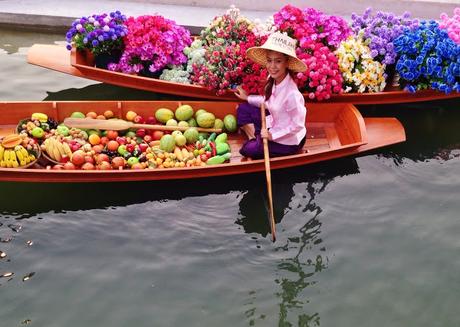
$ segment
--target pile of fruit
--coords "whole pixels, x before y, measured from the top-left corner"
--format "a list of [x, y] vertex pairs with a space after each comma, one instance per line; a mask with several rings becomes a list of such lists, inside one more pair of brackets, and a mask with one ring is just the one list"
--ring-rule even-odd
[[[231, 150], [227, 140], [227, 133], [236, 132], [236, 118], [232, 115], [225, 116], [223, 120], [216, 118], [213, 114], [201, 109], [195, 112], [190, 105], [182, 105], [174, 111], [167, 108], [157, 109], [152, 116], [144, 117], [132, 111], [126, 113], [125, 120], [138, 124], [158, 125], [157, 129], [138, 128], [121, 131], [111, 130], [81, 129], [57, 123], [52, 119], [41, 113], [35, 113], [28, 119], [21, 121], [18, 125], [19, 138], [30, 142], [14, 150], [15, 156], [18, 160], [18, 165], [11, 163], [9, 158], [4, 167], [21, 167], [23, 163], [27, 164], [33, 158], [32, 147], [39, 147], [47, 160], [44, 165], [49, 169], [62, 169], [71, 170], [76, 169], [89, 170], [156, 169], [189, 167], [221, 164], [231, 159]], [[110, 111], [106, 111], [102, 116], [92, 111], [85, 114], [78, 112], [72, 113], [71, 118], [113, 119], [115, 115]], [[197, 128], [210, 128], [225, 131], [221, 133], [200, 133]], [[161, 126], [177, 126], [178, 130], [170, 131], [162, 130]], [[11, 157], [10, 149], [7, 158]], [[25, 157], [25, 151], [30, 155]]]
[[38, 144], [32, 139], [26, 136], [21, 136], [16, 134], [12, 134], [5, 137], [1, 140], [0, 149], [0, 167], [5, 168], [22, 168], [31, 164], [37, 159], [39, 152]]

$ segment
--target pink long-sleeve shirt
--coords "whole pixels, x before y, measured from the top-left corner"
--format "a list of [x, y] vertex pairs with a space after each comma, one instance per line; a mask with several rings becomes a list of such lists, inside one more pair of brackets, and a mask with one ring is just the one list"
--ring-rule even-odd
[[[306, 114], [305, 101], [296, 84], [289, 74], [277, 85], [273, 85], [271, 97], [265, 103], [265, 107], [269, 110], [270, 115], [266, 116], [266, 125], [272, 136], [273, 141], [281, 144], [290, 145], [298, 145], [306, 134], [305, 122]], [[266, 97], [259, 95], [250, 95], [248, 98], [248, 103], [255, 106], [260, 107]]]

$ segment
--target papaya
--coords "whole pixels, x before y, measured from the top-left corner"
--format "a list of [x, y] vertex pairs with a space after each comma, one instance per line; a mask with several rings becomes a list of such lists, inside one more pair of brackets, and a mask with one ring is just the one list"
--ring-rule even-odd
[[205, 112], [197, 116], [196, 121], [197, 119], [197, 124], [201, 127], [206, 128], [210, 128], [214, 127], [215, 119], [215, 115], [211, 113]]
[[223, 122], [224, 122], [224, 126], [227, 132], [236, 132], [237, 130], [237, 121], [234, 115], [230, 114], [229, 114], [225, 116]]
[[155, 113], [155, 118], [162, 123], [164, 123], [164, 124], [169, 120], [175, 117], [173, 111], [167, 108], [159, 108]]
[[224, 124], [222, 120], [218, 118], [216, 118], [214, 124], [213, 128], [218, 129], [222, 129], [224, 128]]
[[173, 152], [175, 148], [175, 140], [173, 136], [169, 134], [165, 134], [167, 135], [163, 135], [160, 140], [160, 149], [167, 152]]
[[175, 114], [176, 119], [180, 121], [186, 121], [193, 117], [194, 112], [192, 107], [189, 105], [181, 105], [176, 109]]
[[191, 127], [193, 128], [189, 128], [184, 132], [183, 136], [184, 135], [187, 141], [187, 144], [192, 144], [196, 142], [199, 138], [199, 134], [197, 130], [198, 129]]
[[195, 116], [196, 118], [203, 113], [206, 113], [206, 110], [202, 109], [200, 109], [196, 111]]

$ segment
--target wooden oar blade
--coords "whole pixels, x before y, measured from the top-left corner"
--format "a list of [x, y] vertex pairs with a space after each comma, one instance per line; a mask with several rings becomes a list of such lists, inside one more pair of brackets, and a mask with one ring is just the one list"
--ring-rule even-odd
[[130, 122], [119, 119], [113, 119], [107, 120], [87, 118], [64, 118], [64, 125], [69, 127], [73, 127], [83, 129], [90, 129], [113, 130], [125, 130], [130, 128], [133, 124]]

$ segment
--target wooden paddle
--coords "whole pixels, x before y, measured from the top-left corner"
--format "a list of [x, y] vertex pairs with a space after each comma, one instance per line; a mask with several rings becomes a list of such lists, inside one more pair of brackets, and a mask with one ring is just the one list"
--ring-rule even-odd
[[[268, 144], [268, 139], [263, 137], [263, 143], [264, 157], [266, 177], [269, 208], [269, 218], [270, 226], [272, 237], [272, 241], [275, 242], [276, 238], [276, 229], [274, 215], [273, 203], [272, 196], [271, 175], [270, 162]], [[261, 120], [262, 130], [266, 130], [266, 123], [265, 106], [263, 102], [261, 105]]]
[[[130, 128], [138, 128], [151, 129], [165, 131], [176, 131], [174, 130], [184, 131], [191, 127], [173, 126], [158, 125], [148, 124], [138, 124], [131, 122], [119, 119], [110, 119], [106, 120], [89, 118], [64, 118], [64, 125], [69, 127], [73, 127], [83, 129], [91, 129], [114, 130], [126, 130]], [[222, 129], [207, 128], [195, 127], [199, 132], [211, 132], [221, 133]]]

